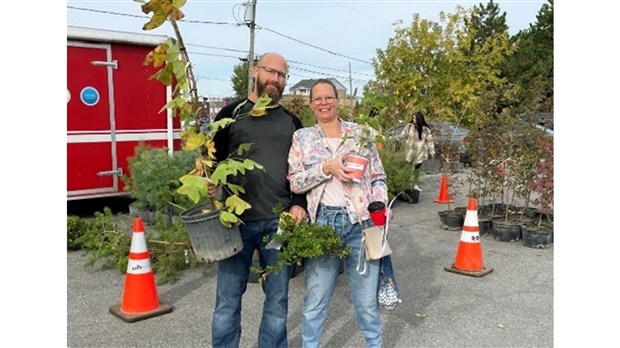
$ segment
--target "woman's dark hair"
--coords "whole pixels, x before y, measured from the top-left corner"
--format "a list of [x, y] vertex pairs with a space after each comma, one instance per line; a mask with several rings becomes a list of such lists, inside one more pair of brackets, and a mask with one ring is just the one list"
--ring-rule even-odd
[[428, 127], [430, 130], [430, 127], [425, 120], [424, 115], [420, 112], [416, 112], [414, 116], [416, 123], [416, 127], [419, 139], [422, 140], [422, 135], [423, 127]]
[[312, 85], [310, 89], [310, 96], [309, 94], [310, 101], [312, 101], [313, 89], [316, 85], [321, 84], [328, 84], [332, 87], [336, 98], [338, 98], [338, 93], [335, 85], [331, 80], [322, 78], [315, 81]]

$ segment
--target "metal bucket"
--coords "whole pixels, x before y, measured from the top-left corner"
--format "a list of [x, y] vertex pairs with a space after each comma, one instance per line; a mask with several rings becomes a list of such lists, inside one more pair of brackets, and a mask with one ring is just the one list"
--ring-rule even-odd
[[222, 260], [237, 254], [242, 250], [243, 246], [238, 226], [228, 228], [222, 225], [219, 219], [219, 210], [210, 212], [206, 214], [202, 211], [209, 208], [207, 206], [202, 206], [187, 210], [181, 213], [180, 217], [187, 227], [188, 234], [198, 261], [213, 262]]

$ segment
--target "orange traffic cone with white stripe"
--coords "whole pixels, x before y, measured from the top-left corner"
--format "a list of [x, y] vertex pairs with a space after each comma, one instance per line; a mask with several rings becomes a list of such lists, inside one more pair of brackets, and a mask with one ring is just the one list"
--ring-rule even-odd
[[440, 186], [440, 191], [437, 198], [433, 202], [445, 204], [446, 203], [452, 203], [454, 202], [449, 196], [447, 184], [447, 177], [445, 174], [442, 176], [442, 180]]
[[121, 304], [110, 307], [110, 312], [127, 322], [132, 322], [171, 312], [173, 308], [169, 305], [163, 304], [159, 302], [155, 281], [150, 262], [150, 255], [147, 247], [142, 218], [139, 217], [134, 219], [132, 240], [130, 250], [124, 290]]
[[478, 221], [477, 212], [477, 203], [475, 198], [470, 197], [468, 204], [463, 228], [456, 255], [456, 261], [449, 267], [445, 267], [446, 271], [478, 277], [480, 277], [492, 272], [493, 268], [484, 268]]

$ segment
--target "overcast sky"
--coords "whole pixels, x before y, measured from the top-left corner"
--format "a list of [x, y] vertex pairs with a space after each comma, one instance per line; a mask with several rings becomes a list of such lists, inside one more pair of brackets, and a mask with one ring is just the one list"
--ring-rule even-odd
[[[440, 12], [453, 13], [457, 5], [467, 8], [478, 5], [481, 1], [282, 1], [256, 0], [255, 54], [260, 54], [269, 51], [281, 52], [289, 62], [291, 76], [287, 84], [286, 91], [296, 83], [305, 78], [336, 77], [349, 91], [358, 89], [357, 96], [361, 95], [363, 85], [374, 76], [370, 63], [377, 49], [385, 49], [389, 38], [394, 36], [394, 21], [403, 20], [403, 26], [410, 26], [414, 13], [419, 13], [421, 18], [437, 21]], [[198, 82], [199, 93], [206, 97], [234, 95], [230, 80], [234, 64], [240, 63], [239, 58], [247, 56], [250, 45], [250, 29], [243, 23], [245, 8], [242, 1], [189, 1], [183, 8], [187, 22], [180, 24], [181, 32], [186, 43]], [[144, 32], [141, 28], [148, 18], [141, 11], [139, 3], [128, 0], [103, 0], [93, 1], [67, 0], [67, 25], [173, 36], [171, 26], [167, 23], [155, 30]], [[512, 35], [536, 22], [536, 15], [545, 1], [518, 0], [514, 1], [495, 1], [506, 14], [507, 22]]]

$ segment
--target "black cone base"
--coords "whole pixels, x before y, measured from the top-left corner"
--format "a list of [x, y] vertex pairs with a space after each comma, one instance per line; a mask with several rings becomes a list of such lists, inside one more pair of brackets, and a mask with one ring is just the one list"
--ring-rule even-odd
[[142, 313], [132, 314], [123, 313], [120, 309], [121, 305], [120, 304], [112, 306], [109, 309], [111, 313], [118, 317], [126, 322], [133, 322], [146, 319], [168, 313], [172, 311], [173, 307], [169, 305], [160, 303], [159, 307], [154, 310]]

